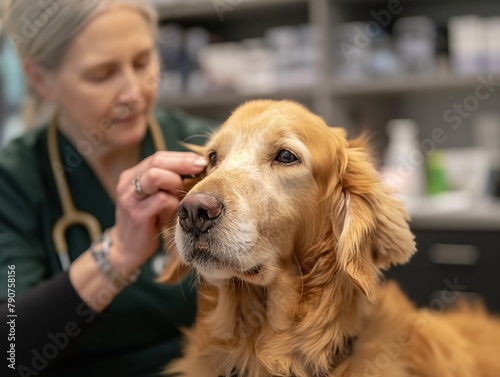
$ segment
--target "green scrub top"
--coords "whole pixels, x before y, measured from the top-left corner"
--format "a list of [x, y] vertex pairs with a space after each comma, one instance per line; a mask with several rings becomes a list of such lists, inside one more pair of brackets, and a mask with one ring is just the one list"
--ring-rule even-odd
[[[157, 276], [154, 265], [160, 263], [164, 253], [160, 248], [155, 256], [142, 266], [138, 281], [121, 292], [94, 325], [93, 330], [84, 336], [78, 346], [50, 376], [98, 376], [106, 370], [106, 376], [152, 376], [171, 359], [179, 355], [179, 327], [188, 326], [192, 323], [196, 311], [195, 291], [189, 278], [179, 285], [171, 286], [158, 284], [154, 280]], [[16, 296], [62, 270], [53, 243], [51, 234], [54, 223], [63, 215], [48, 154], [47, 141], [47, 126], [27, 133], [0, 151], [0, 302], [7, 299], [7, 265], [16, 265]], [[115, 224], [115, 205], [95, 175], [75, 147], [59, 132], [58, 137], [61, 160], [67, 181], [77, 209], [95, 215], [104, 230]], [[196, 140], [190, 137], [194, 135], [206, 135], [217, 126], [212, 122], [190, 117], [179, 111], [164, 110], [154, 113], [163, 132], [168, 150], [175, 151], [184, 150], [178, 142], [203, 143], [207, 137]], [[87, 231], [77, 226], [68, 230], [67, 239], [70, 257], [72, 261], [89, 248], [90, 240]], [[155, 152], [151, 136], [148, 132], [142, 144], [142, 159]]]

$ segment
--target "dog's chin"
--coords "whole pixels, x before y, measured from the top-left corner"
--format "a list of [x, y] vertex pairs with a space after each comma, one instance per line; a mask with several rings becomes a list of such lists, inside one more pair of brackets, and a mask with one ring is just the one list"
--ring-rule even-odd
[[221, 283], [235, 280], [242, 281], [258, 285], [267, 285], [267, 272], [264, 265], [258, 264], [251, 268], [242, 271], [237, 269], [223, 266], [217, 266], [213, 264], [207, 264], [196, 262], [192, 265], [197, 271], [206, 281], [216, 285]]
[[[227, 282], [235, 279], [258, 285], [265, 285], [270, 279], [272, 269], [265, 267], [269, 264], [264, 261], [251, 258], [247, 256], [255, 253], [255, 246], [244, 249], [235, 249], [230, 253], [222, 253], [215, 247], [201, 249], [196, 247], [197, 243], [191, 239], [184, 237], [181, 233], [176, 235], [176, 239], [181, 259], [185, 264], [192, 266], [205, 281], [218, 285], [222, 283], [227, 285]], [[247, 258], [239, 260], [233, 257], [229, 258], [227, 254], [235, 255], [242, 254], [246, 254]], [[212, 239], [212, 243], [216, 243]], [[210, 242], [205, 241], [205, 244]]]

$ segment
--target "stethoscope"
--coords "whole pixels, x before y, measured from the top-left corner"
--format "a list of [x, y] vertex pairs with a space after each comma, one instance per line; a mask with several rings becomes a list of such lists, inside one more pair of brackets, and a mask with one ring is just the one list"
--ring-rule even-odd
[[[66, 178], [64, 174], [58, 174], [57, 168], [62, 166], [57, 138], [57, 114], [54, 115], [49, 125], [47, 138], [49, 157], [51, 161], [51, 167], [61, 204], [63, 215], [56, 222], [52, 230], [52, 239], [62, 267], [63, 271], [68, 271], [71, 263], [68, 251], [68, 247], [66, 239], [66, 233], [69, 228], [79, 225], [84, 227], [89, 234], [92, 242], [99, 238], [102, 232], [101, 226], [96, 218], [89, 213], [78, 210], [75, 206], [72, 198]], [[166, 147], [163, 135], [156, 119], [151, 115], [148, 122], [153, 141], [156, 151], [166, 150]]]

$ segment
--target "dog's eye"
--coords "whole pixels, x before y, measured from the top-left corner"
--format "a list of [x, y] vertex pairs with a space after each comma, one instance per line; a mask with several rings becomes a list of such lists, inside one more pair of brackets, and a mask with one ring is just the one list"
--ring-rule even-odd
[[217, 165], [218, 161], [218, 156], [216, 152], [214, 151], [210, 153], [208, 157], [209, 157], [209, 160], [212, 167]]
[[281, 150], [278, 154], [274, 160], [283, 164], [292, 164], [298, 161], [298, 158], [291, 152], [287, 150]]

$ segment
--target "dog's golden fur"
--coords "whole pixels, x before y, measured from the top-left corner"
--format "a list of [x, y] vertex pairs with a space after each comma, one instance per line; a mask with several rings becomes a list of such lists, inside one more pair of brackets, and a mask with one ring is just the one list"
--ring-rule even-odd
[[[202, 152], [207, 156], [217, 152], [218, 161], [207, 169], [208, 176], [194, 187], [188, 195], [207, 193], [220, 199], [224, 205], [223, 217], [207, 235], [193, 236], [177, 225], [176, 238], [179, 251], [163, 281], [173, 281], [184, 275], [183, 262], [191, 262], [199, 277], [198, 315], [194, 326], [186, 331], [184, 356], [169, 366], [168, 371], [191, 377], [229, 376], [235, 372], [244, 377], [288, 376], [441, 377], [500, 377], [500, 321], [488, 315], [480, 308], [465, 307], [447, 313], [416, 309], [393, 283], [379, 285], [380, 271], [394, 264], [405, 263], [415, 251], [414, 239], [407, 224], [408, 216], [402, 205], [379, 179], [363, 140], [347, 141], [343, 129], [329, 128], [321, 119], [297, 104], [286, 101], [254, 101], [240, 107], [212, 137]], [[216, 260], [189, 259], [198, 242], [203, 242], [205, 252], [212, 254]], [[291, 164], [275, 158], [285, 149], [299, 159]], [[348, 339], [353, 341], [352, 352], [347, 351]], [[258, 274], [247, 272], [258, 265]]]

